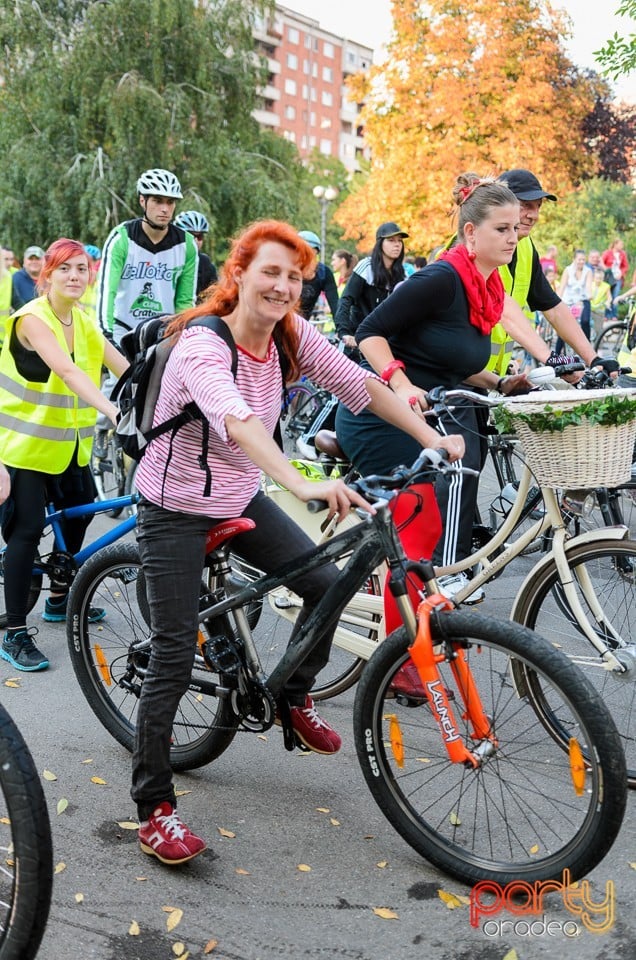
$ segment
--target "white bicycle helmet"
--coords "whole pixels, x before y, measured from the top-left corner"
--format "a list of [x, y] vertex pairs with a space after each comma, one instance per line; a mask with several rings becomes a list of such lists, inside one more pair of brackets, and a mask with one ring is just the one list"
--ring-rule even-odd
[[201, 213], [195, 210], [190, 210], [179, 213], [174, 220], [174, 224], [188, 232], [195, 233], [205, 233], [209, 232], [209, 224], [205, 216]]
[[137, 182], [137, 193], [144, 196], [152, 195], [174, 199], [182, 199], [183, 195], [179, 181], [175, 175], [167, 170], [159, 168], [153, 168], [142, 173]]

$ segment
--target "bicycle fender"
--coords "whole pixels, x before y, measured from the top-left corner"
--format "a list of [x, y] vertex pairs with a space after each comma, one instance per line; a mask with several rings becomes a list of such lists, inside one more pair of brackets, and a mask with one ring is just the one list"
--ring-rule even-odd
[[[598, 542], [600, 534], [604, 540], [624, 540], [629, 538], [629, 529], [624, 526], [613, 526], [589, 530], [567, 541], [564, 547], [566, 556], [573, 550], [580, 546], [590, 542]], [[522, 583], [515, 597], [509, 619], [515, 622], [520, 599], [524, 594], [530, 583], [547, 568], [555, 565], [553, 554], [549, 552], [532, 568]]]

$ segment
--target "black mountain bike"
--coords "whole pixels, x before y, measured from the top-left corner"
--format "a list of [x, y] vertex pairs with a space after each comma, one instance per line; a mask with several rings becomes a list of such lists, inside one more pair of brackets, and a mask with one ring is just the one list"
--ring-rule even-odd
[[[173, 727], [171, 762], [176, 771], [207, 765], [225, 751], [239, 732], [266, 732], [280, 716], [284, 743], [289, 750], [296, 746], [283, 692], [286, 681], [384, 559], [392, 573], [390, 586], [405, 625], [383, 641], [365, 666], [357, 690], [353, 719], [357, 756], [374, 799], [394, 827], [413, 848], [445, 872], [465, 882], [559, 879], [567, 867], [574, 879], [590, 871], [608, 851], [620, 828], [626, 801], [626, 763], [614, 722], [593, 686], [563, 654], [523, 626], [457, 610], [437, 592], [432, 565], [406, 559], [388, 504], [395, 491], [430, 476], [430, 469], [453, 470], [436, 452], [424, 450], [411, 469], [402, 468], [389, 477], [366, 477], [353, 484], [376, 508], [373, 516], [360, 511], [362, 521], [257, 581], [236, 583], [229, 560], [233, 535], [252, 521], [235, 520], [216, 525], [208, 536], [208, 560], [217, 589], [209, 593], [205, 576], [201, 586], [199, 643], [189, 689], [182, 699]], [[136, 544], [119, 544], [103, 550], [80, 568], [70, 593], [67, 622], [70, 655], [81, 689], [100, 722], [128, 750], [132, 749], [138, 700], [152, 651], [144, 577]], [[250, 630], [245, 608], [295, 576], [347, 557], [340, 575], [310, 614], [295, 639], [268, 673], [263, 670], [258, 630]], [[421, 686], [405, 696], [396, 676], [403, 666], [415, 667]], [[91, 605], [105, 606], [109, 616], [98, 627], [87, 620]], [[407, 581], [412, 578], [424, 599], [415, 613], [408, 598]]]

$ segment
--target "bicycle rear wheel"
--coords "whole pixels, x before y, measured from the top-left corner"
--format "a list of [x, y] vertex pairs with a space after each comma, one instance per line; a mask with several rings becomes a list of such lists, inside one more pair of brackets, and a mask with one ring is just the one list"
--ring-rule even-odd
[[[450, 665], [453, 658], [465, 654], [494, 735], [477, 768], [451, 763], [428, 701], [395, 697], [390, 686], [398, 668], [408, 659], [408, 639], [404, 627], [389, 636], [369, 661], [358, 685], [354, 710], [354, 728], [357, 753], [369, 788], [384, 815], [411, 846], [441, 870], [468, 884], [490, 879], [502, 884], [513, 881], [561, 880], [563, 869], [568, 868], [573, 879], [585, 875], [607, 854], [620, 829], [626, 805], [625, 761], [616, 729], [598, 694], [567, 658], [529, 630], [472, 613], [457, 611], [431, 618], [433, 637], [443, 646], [444, 658], [439, 665], [441, 680], [454, 713], [459, 737], [470, 751], [478, 746]], [[575, 790], [570, 758], [561, 741], [545, 732], [544, 719], [535, 709], [532, 699], [518, 694], [512, 681], [511, 663], [520, 663], [528, 676], [537, 676], [558, 719], [589, 757], [581, 794]]]
[[288, 386], [288, 392], [290, 399], [287, 409], [282, 419], [285, 435], [291, 439], [295, 440], [307, 430], [331, 395], [328, 391], [320, 390], [301, 383]]
[[[124, 495], [126, 480], [126, 468], [123, 451], [114, 434], [111, 430], [108, 436], [108, 446], [105, 458], [98, 458], [93, 451], [91, 455], [91, 468], [99, 500], [109, 500]], [[116, 519], [121, 513], [123, 508], [116, 508], [105, 512], [109, 516]]]
[[47, 921], [52, 894], [53, 860], [50, 824], [46, 803], [39, 776], [28, 748], [15, 724], [5, 709], [0, 705], [0, 850], [2, 857], [2, 868], [0, 872], [0, 960], [32, 960], [37, 953]]
[[[67, 636], [72, 665], [87, 702], [101, 723], [116, 740], [129, 751], [133, 750], [138, 701], [149, 657], [149, 649], [136, 649], [149, 635], [149, 614], [143, 573], [137, 544], [113, 544], [98, 552], [81, 567], [73, 583], [68, 601]], [[173, 727], [171, 753], [171, 764], [174, 770], [188, 770], [211, 762], [227, 748], [235, 735], [239, 723], [228, 702], [200, 690], [196, 680], [224, 683], [224, 675], [195, 664], [191, 687], [182, 698]], [[98, 624], [87, 621], [90, 606], [103, 607], [108, 615]]]
[[604, 328], [596, 339], [594, 347], [598, 355], [604, 356], [608, 356], [616, 358], [623, 344], [627, 330], [627, 323], [622, 321], [610, 324]]
[[[582, 632], [569, 607], [554, 563], [538, 570], [517, 602], [513, 614], [515, 620], [537, 631], [560, 650], [585, 673], [610, 712], [618, 729], [625, 752], [629, 787], [636, 788], [636, 619], [634, 613], [636, 609], [636, 541], [602, 541], [581, 545], [569, 551], [568, 558], [578, 598], [595, 633], [611, 647], [625, 668], [623, 674], [606, 670], [600, 656]], [[617, 638], [613, 638], [605, 625], [592, 609], [592, 601], [597, 602]], [[581, 578], [585, 573], [593, 585], [591, 598], [580, 588]]]

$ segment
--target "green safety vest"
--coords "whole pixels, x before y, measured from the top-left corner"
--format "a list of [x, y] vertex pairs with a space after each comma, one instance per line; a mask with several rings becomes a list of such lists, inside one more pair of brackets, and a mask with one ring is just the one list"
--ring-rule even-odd
[[[62, 350], [69, 354], [62, 328], [45, 296], [27, 303], [8, 319], [5, 339], [0, 354], [0, 461], [6, 465], [56, 475], [63, 473], [69, 465], [77, 448], [77, 462], [82, 467], [89, 462], [97, 411], [80, 398], [51, 370], [46, 382], [27, 381], [18, 371], [10, 348], [11, 332], [17, 319], [26, 314], [38, 316], [53, 332]], [[93, 322], [78, 307], [72, 310], [74, 326], [74, 362], [99, 388], [105, 343], [104, 337]]]
[[[514, 276], [507, 264], [498, 267], [505, 291], [509, 295], [516, 301], [523, 310], [527, 310], [527, 299], [531, 283], [534, 248], [530, 237], [523, 237], [517, 244], [517, 255]], [[506, 374], [515, 342], [507, 333], [501, 323], [497, 323], [491, 332], [491, 356], [486, 368], [502, 377]]]

